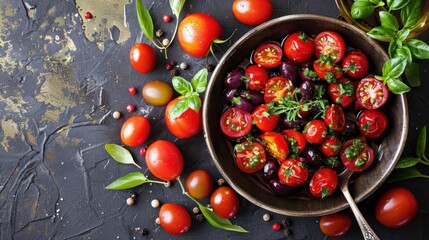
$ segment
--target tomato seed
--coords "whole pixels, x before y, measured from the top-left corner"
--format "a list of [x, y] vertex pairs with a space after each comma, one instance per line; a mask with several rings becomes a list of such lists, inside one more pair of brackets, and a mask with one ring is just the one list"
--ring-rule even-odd
[[273, 223], [272, 228], [274, 231], [279, 231], [281, 229], [281, 225], [278, 223]]
[[135, 87], [129, 87], [128, 90], [131, 95], [135, 95], [137, 91]]
[[93, 17], [92, 13], [88, 11], [88, 13], [87, 11], [84, 15], [85, 19], [92, 19]]
[[134, 112], [135, 110], [135, 106], [131, 104], [127, 105], [127, 111], [130, 112]]

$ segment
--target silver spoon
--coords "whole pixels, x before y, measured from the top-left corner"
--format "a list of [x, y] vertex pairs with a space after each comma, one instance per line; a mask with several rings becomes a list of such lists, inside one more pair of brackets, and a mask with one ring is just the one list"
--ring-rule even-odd
[[339, 176], [339, 187], [347, 201], [357, 221], [362, 232], [363, 236], [365, 240], [380, 240], [380, 239], [375, 233], [369, 225], [358, 208], [353, 198], [350, 193], [348, 188], [349, 180], [353, 172], [349, 170], [344, 170]]

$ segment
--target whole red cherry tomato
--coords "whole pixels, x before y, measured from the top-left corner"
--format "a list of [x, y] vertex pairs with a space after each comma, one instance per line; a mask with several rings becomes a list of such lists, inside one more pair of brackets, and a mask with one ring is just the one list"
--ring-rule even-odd
[[405, 188], [401, 187], [394, 187], [382, 193], [378, 199], [375, 207], [375, 211], [376, 219], [382, 224], [387, 227], [394, 228], [398, 228], [404, 226], [410, 222], [416, 216], [419, 207], [416, 199], [412, 192]]
[[304, 163], [292, 158], [289, 158], [284, 161], [281, 165], [278, 171], [278, 175], [280, 182], [288, 186], [292, 187], [296, 187], [301, 185], [305, 183], [309, 177], [309, 173], [307, 168]]
[[353, 50], [346, 53], [342, 61], [342, 65], [341, 65], [346, 75], [352, 78], [362, 78], [366, 76], [369, 70], [369, 62], [367, 56], [362, 52], [358, 50]]
[[335, 135], [331, 135], [327, 136], [323, 142], [322, 141], [321, 148], [322, 154], [326, 157], [333, 157], [338, 155], [341, 149], [342, 145], [342, 143], [339, 137]]
[[232, 188], [224, 186], [223, 186], [216, 189], [211, 196], [210, 200], [210, 204], [213, 210], [219, 217], [227, 219], [234, 217], [237, 213], [239, 209], [239, 199], [237, 194]]
[[152, 47], [147, 44], [143, 43], [139, 43], [134, 45], [131, 49], [130, 54], [130, 62], [133, 68], [137, 71], [144, 74], [151, 72], [155, 67], [156, 66], [156, 62], [157, 56], [155, 51]]
[[389, 90], [385, 84], [381, 81], [380, 81], [375, 78], [371, 77], [367, 78], [361, 80], [358, 84], [356, 90], [356, 98], [360, 105], [367, 109], [376, 109], [382, 107], [386, 102], [388, 98], [389, 94]]
[[287, 58], [292, 62], [298, 64], [302, 64], [307, 62], [311, 59], [313, 55], [315, 50], [315, 46], [313, 40], [308, 37], [305, 33], [301, 32], [296, 32], [291, 34], [287, 37], [283, 46], [284, 53]]
[[149, 135], [150, 131], [150, 123], [145, 117], [141, 116], [132, 116], [126, 120], [122, 126], [120, 136], [123, 143], [128, 146], [135, 147], [136, 147], [144, 143], [147, 139]]
[[359, 129], [362, 135], [368, 138], [377, 138], [381, 136], [385, 131], [387, 129], [388, 123], [388, 119], [386, 115], [381, 111], [377, 109], [372, 109], [370, 110], [365, 110], [360, 113], [358, 117], [358, 121]]
[[179, 149], [174, 143], [164, 140], [157, 140], [148, 146], [145, 157], [146, 159], [146, 164], [150, 172], [156, 177], [163, 180], [168, 181], [173, 180], [181, 174], [184, 166], [183, 156]]
[[281, 48], [278, 44], [270, 42], [268, 43], [264, 43], [257, 47], [253, 55], [253, 61], [260, 66], [264, 67], [265, 68], [272, 68], [276, 67], [280, 65], [283, 53]]
[[344, 235], [348, 232], [352, 225], [352, 221], [350, 216], [342, 212], [338, 212], [336, 213], [324, 216], [323, 215], [320, 219], [319, 224], [321, 230], [326, 236], [331, 237], [339, 237]]
[[259, 137], [261, 140], [262, 145], [263, 145], [270, 155], [277, 159], [278, 161], [283, 162], [289, 154], [289, 148], [285, 138], [280, 133], [274, 132], [263, 132]]
[[298, 157], [298, 155], [302, 153], [304, 150], [307, 142], [306, 141], [302, 133], [296, 130], [292, 129], [286, 129], [281, 132], [282, 134], [285, 138], [288, 144], [290, 152], [290, 157], [293, 158]]
[[182, 206], [178, 204], [172, 203], [166, 203], [161, 206], [159, 213], [159, 217], [160, 223], [163, 229], [169, 233], [175, 235], [181, 235], [188, 231], [191, 225], [191, 218], [189, 214], [186, 209]]
[[165, 82], [157, 80], [152, 81], [148, 82], [143, 86], [142, 91], [142, 95], [145, 101], [150, 104], [156, 106], [163, 106], [167, 104], [172, 99], [174, 92], [172, 86]]
[[258, 25], [270, 19], [272, 12], [272, 4], [270, 0], [235, 0], [232, 5], [232, 10], [234, 15], [236, 19], [242, 23], [253, 26]]
[[213, 17], [207, 14], [203, 13], [194, 13], [186, 16], [181, 22], [178, 28], [178, 40], [180, 45], [185, 52], [195, 57], [203, 57], [207, 55], [214, 40], [220, 38], [222, 34], [222, 30], [220, 25], [217, 20]]
[[344, 40], [338, 33], [331, 31], [323, 31], [318, 34], [314, 39], [315, 45], [315, 53], [317, 58], [320, 58], [322, 55], [331, 57], [334, 61], [334, 63], [340, 62], [345, 53], [346, 49], [346, 45]]
[[264, 167], [266, 160], [266, 156], [264, 147], [260, 143], [255, 141], [251, 142], [246, 141], [240, 144], [236, 144], [234, 148], [235, 152], [235, 160], [238, 167], [241, 171], [248, 173], [253, 173], [258, 171]]
[[226, 135], [232, 138], [239, 138], [244, 136], [249, 133], [252, 127], [252, 117], [250, 113], [239, 108], [235, 107], [231, 107], [222, 114], [220, 122], [222, 132]]
[[264, 89], [269, 77], [268, 72], [263, 68], [255, 64], [248, 66], [245, 71], [245, 75], [248, 79], [247, 86], [249, 90], [254, 90], [258, 91]]
[[370, 166], [374, 159], [374, 152], [372, 148], [368, 146], [366, 142], [360, 138], [354, 138], [356, 139], [351, 139], [345, 142], [342, 147], [340, 151], [340, 156], [343, 163], [345, 167], [351, 171], [356, 172], [362, 171], [366, 169]]
[[333, 104], [327, 108], [325, 113], [325, 117], [324, 120], [327, 126], [337, 132], [341, 132], [345, 129], [346, 125], [346, 121], [345, 114], [343, 108], [339, 105]]
[[196, 170], [190, 173], [187, 178], [185, 184], [187, 192], [193, 197], [195, 198], [202, 199], [208, 197], [211, 193], [213, 189], [213, 180], [211, 176], [207, 171], [203, 170], [199, 169], [201, 170]]
[[331, 195], [336, 191], [338, 183], [338, 176], [336, 172], [330, 168], [321, 168], [316, 171], [311, 178], [309, 185], [309, 188], [312, 195], [316, 197], [323, 198]]
[[263, 105], [259, 105], [254, 111], [252, 114], [253, 120], [255, 123], [256, 121], [256, 127], [265, 132], [268, 132], [273, 130], [277, 125], [279, 121], [280, 116], [278, 115], [269, 115], [267, 111], [268, 111], [268, 106], [264, 104]]
[[327, 127], [323, 120], [317, 119], [309, 121], [306, 125], [305, 125], [303, 133], [304, 137], [307, 141], [308, 142], [312, 144], [317, 144], [322, 143], [325, 138], [327, 135]]
[[170, 119], [170, 113], [173, 107], [183, 96], [179, 96], [168, 103], [166, 107], [165, 116], [166, 123], [167, 127], [172, 134], [179, 138], [188, 138], [197, 135], [202, 129], [202, 111], [201, 109], [197, 112], [191, 108], [189, 108], [178, 117], [174, 119]]

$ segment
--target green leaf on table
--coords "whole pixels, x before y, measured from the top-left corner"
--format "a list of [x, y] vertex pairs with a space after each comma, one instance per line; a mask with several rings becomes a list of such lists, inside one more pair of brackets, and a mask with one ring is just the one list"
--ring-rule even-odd
[[172, 80], [172, 84], [175, 91], [182, 95], [184, 95], [189, 94], [193, 92], [193, 89], [192, 84], [183, 78], [179, 76], [174, 76]]
[[419, 64], [415, 63], [416, 62], [412, 62], [408, 64], [407, 65], [405, 69], [405, 75], [407, 79], [408, 83], [411, 87], [419, 87], [421, 84], [420, 72], [420, 68]]
[[187, 99], [189, 108], [190, 108], [197, 112], [200, 110], [201, 106], [201, 100], [199, 96], [197, 95], [199, 94], [193, 94], [187, 97]]
[[147, 182], [151, 182], [143, 173], [139, 172], [132, 172], [118, 179], [111, 183], [107, 186], [105, 188], [109, 190], [120, 190], [132, 188], [138, 186]]
[[185, 3], [185, 0], [169, 0], [170, 7], [172, 11], [173, 14], [178, 18], [183, 7]]
[[375, 27], [368, 32], [367, 31], [367, 35], [374, 39], [381, 41], [388, 42], [389, 42], [393, 39], [395, 35], [395, 31], [385, 28], [382, 26], [377, 26], [379, 27]]
[[400, 16], [404, 28], [410, 27], [416, 24], [418, 21], [420, 17], [422, 5], [422, 0], [413, 0], [408, 3], [405, 7], [401, 9]]
[[408, 168], [394, 169], [391, 175], [387, 178], [386, 182], [388, 183], [392, 183], [404, 180], [421, 177], [424, 178], [429, 178], [429, 176], [423, 174], [414, 167], [410, 167]]
[[416, 150], [416, 154], [418, 157], [422, 157], [425, 156], [426, 146], [426, 136], [427, 138], [426, 131], [426, 126], [425, 126], [420, 130], [419, 135], [417, 141]]
[[365, 0], [358, 0], [353, 3], [350, 12], [351, 10], [351, 14], [354, 19], [364, 19], [372, 15], [377, 7], [377, 5], [374, 5], [371, 1]]
[[196, 92], [201, 93], [205, 91], [207, 83], [208, 71], [206, 68], [203, 68], [195, 74], [193, 78], [191, 80], [192, 85]]
[[130, 152], [125, 148], [119, 145], [115, 144], [105, 144], [105, 149], [115, 161], [116, 161], [123, 164], [132, 164], [138, 167], [138, 168], [142, 168], [140, 166], [136, 164]]
[[141, 1], [142, 0], [136, 0], [136, 7], [138, 19], [139, 24], [142, 31], [145, 36], [151, 41], [153, 41], [153, 30], [154, 28], [152, 19], [149, 12], [145, 6]]
[[189, 104], [188, 99], [187, 97], [182, 97], [184, 98], [179, 99], [173, 106], [170, 111], [170, 116], [169, 114], [170, 119], [174, 120], [175, 119], [179, 117], [189, 108]]
[[382, 75], [383, 77], [392, 78], [397, 78], [401, 76], [405, 69], [407, 62], [407, 60], [403, 57], [396, 57], [391, 59], [390, 59], [383, 65], [382, 70]]
[[386, 83], [390, 91], [395, 94], [402, 94], [407, 92], [411, 90], [410, 87], [406, 85], [406, 84], [401, 81], [397, 79], [391, 78], [387, 78], [387, 79]]
[[419, 163], [420, 159], [421, 158], [409, 157], [403, 157], [401, 158], [400, 158], [396, 166], [394, 167], [397, 169], [399, 169], [411, 167]]
[[407, 41], [406, 40], [406, 44], [409, 48], [410, 49], [413, 56], [414, 57], [418, 59], [429, 59], [429, 45], [422, 41], [418, 39], [411, 39]]
[[388, 0], [386, 1], [387, 3], [388, 8], [389, 6], [389, 10], [397, 10], [401, 9], [407, 5], [410, 1], [411, 0]]
[[398, 30], [399, 26], [399, 25], [398, 21], [396, 17], [390, 13], [386, 11], [380, 11], [379, 14], [381, 25], [382, 26], [387, 29], [395, 31]]

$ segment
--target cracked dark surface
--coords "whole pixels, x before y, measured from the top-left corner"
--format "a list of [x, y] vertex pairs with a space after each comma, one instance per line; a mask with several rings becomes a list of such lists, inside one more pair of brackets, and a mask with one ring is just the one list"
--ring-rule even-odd
[[[281, 222], [284, 217], [273, 213], [271, 222], [263, 222], [262, 215], [268, 212], [249, 203], [242, 207], [239, 214], [232, 222], [250, 230], [250, 234], [240, 234], [214, 229], [206, 222], [198, 223], [195, 219], [190, 231], [182, 236], [174, 237], [165, 233], [155, 222], [159, 210], [150, 206], [151, 200], [157, 198], [163, 203], [174, 202], [182, 204], [191, 212], [194, 204], [182, 195], [177, 182], [169, 188], [156, 185], [144, 185], [135, 189], [138, 195], [136, 205], [129, 207], [124, 203], [130, 191], [108, 191], [103, 188], [115, 179], [137, 169], [116, 163], [104, 150], [104, 143], [120, 143], [119, 130], [124, 120], [129, 116], [139, 114], [146, 116], [151, 121], [152, 129], [148, 143], [158, 139], [167, 139], [176, 143], [183, 153], [186, 160], [183, 176], [195, 169], [205, 169], [211, 172], [215, 180], [220, 177], [211, 160], [201, 134], [191, 139], [177, 140], [167, 130], [163, 120], [164, 108], [152, 107], [143, 102], [140, 95], [132, 96], [126, 91], [130, 85], [140, 89], [146, 81], [157, 79], [170, 80], [170, 75], [163, 68], [166, 61], [159, 51], [157, 70], [147, 75], [137, 74], [128, 63], [129, 50], [133, 44], [141, 40], [133, 2], [125, 6], [131, 37], [122, 43], [117, 43], [119, 30], [116, 26], [111, 28], [113, 39], [98, 39], [91, 41], [86, 38], [82, 26], [85, 20], [79, 15], [76, 1], [44, 0], [2, 0], [0, 5], [0, 130], [0, 239], [283, 239], [283, 233], [270, 230], [272, 222]], [[382, 239], [429, 239], [429, 196], [426, 191], [427, 180], [415, 179], [395, 184], [406, 186], [414, 192], [420, 204], [420, 210], [414, 221], [403, 229], [386, 229], [376, 222], [373, 212], [376, 199], [383, 189], [390, 187], [386, 185], [359, 205], [368, 221]], [[429, 124], [429, 85], [427, 77], [429, 61], [421, 61], [423, 85], [408, 94], [410, 114], [410, 130], [404, 155], [411, 155], [419, 128]], [[237, 28], [233, 41], [250, 29], [235, 20], [230, 9], [232, 0], [228, 0], [223, 4], [213, 0], [197, 1], [188, 0], [182, 14], [201, 11], [214, 15], [220, 22], [226, 37]], [[334, 1], [319, 0], [293, 1], [274, 0], [273, 17], [296, 13], [313, 13], [336, 17], [338, 13]], [[293, 235], [287, 239], [324, 239], [318, 227], [318, 218], [291, 218]], [[180, 63], [184, 61], [190, 63], [190, 70], [180, 71], [183, 77], [188, 78], [205, 64], [204, 59], [191, 58], [183, 54], [176, 40], [169, 51], [170, 57]], [[170, 11], [167, 1], [155, 1], [151, 9], [155, 25], [161, 26], [168, 35], [174, 24], [162, 24], [162, 16]], [[345, 239], [362, 239], [356, 222]], [[130, 149], [140, 165], [145, 169], [143, 158], [138, 155], [138, 148]], [[126, 105], [130, 103], [136, 104], [137, 112], [126, 113]], [[117, 121], [110, 114], [116, 110], [122, 111], [123, 117]], [[144, 228], [149, 229], [149, 234], [143, 237], [138, 231]], [[420, 38], [429, 41], [429, 33], [425, 32]], [[143, 0], [147, 7], [152, 1]], [[107, 19], [111, 16], [94, 16]], [[424, 172], [429, 173], [428, 169], [421, 168]]]

